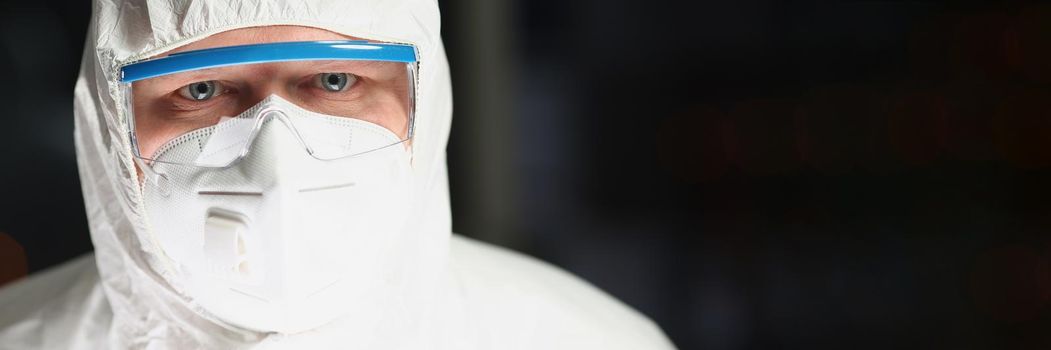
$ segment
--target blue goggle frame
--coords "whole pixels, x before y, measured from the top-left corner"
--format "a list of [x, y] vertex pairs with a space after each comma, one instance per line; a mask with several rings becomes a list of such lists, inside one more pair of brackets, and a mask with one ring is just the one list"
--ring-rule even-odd
[[121, 82], [127, 83], [159, 76], [200, 69], [213, 68], [235, 65], [274, 62], [316, 60], [366, 60], [411, 63], [418, 63], [415, 46], [404, 44], [380, 43], [358, 40], [340, 40], [338, 41], [317, 41], [283, 42], [243, 45], [198, 50], [176, 53], [166, 56], [130, 64], [121, 68]]

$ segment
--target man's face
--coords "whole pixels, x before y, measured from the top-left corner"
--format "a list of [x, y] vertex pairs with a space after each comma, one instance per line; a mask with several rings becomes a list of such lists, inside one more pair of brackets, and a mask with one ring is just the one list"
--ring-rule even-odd
[[[416, 202], [411, 155], [406, 140], [409, 134], [417, 57], [412, 45], [346, 42], [352, 38], [317, 29], [283, 26], [235, 30], [216, 35], [168, 53], [214, 49], [123, 67], [135, 121], [134, 142], [140, 156], [153, 162], [136, 162], [142, 177], [142, 202], [151, 238], [177, 268], [169, 276], [204, 309], [233, 325], [260, 331], [294, 333], [317, 327], [356, 309], [359, 297], [390, 284], [390, 272], [398, 271], [407, 252], [399, 251], [411, 236], [404, 231]], [[280, 45], [235, 46], [284, 42]]]
[[[136, 133], [139, 151], [143, 157], [152, 158], [159, 147], [182, 134], [216, 124], [220, 118], [236, 116], [270, 95], [277, 95], [307, 110], [334, 116], [352, 116], [387, 128], [403, 140], [408, 134], [409, 94], [408, 73], [404, 64], [387, 62], [363, 61], [301, 61], [253, 64], [207, 69], [158, 77], [134, 82], [132, 90]], [[296, 26], [270, 26], [234, 30], [218, 34], [168, 52], [161, 56], [180, 52], [238, 45], [293, 41], [346, 40], [354, 38], [323, 30]]]

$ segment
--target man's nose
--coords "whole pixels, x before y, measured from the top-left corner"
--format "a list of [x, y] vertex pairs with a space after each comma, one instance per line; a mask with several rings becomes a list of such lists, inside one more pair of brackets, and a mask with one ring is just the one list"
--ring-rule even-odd
[[294, 96], [292, 94], [292, 88], [288, 83], [275, 79], [258, 82], [260, 83], [254, 85], [248, 97], [255, 102], [252, 104], [258, 103], [271, 95], [276, 95], [287, 100], [291, 101]]
[[295, 87], [296, 89], [296, 82], [286, 76], [278, 67], [266, 64], [261, 64], [245, 73], [250, 74], [250, 79], [246, 79], [248, 83], [241, 94], [241, 103], [245, 110], [259, 103], [271, 95], [275, 95], [292, 102], [296, 102]]

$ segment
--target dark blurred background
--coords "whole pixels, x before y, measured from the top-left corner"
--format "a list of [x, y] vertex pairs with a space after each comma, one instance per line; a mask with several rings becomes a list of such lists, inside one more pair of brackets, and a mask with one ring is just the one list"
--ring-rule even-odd
[[[984, 4], [977, 2], [660, 1], [443, 0], [443, 33], [453, 73], [455, 110], [449, 157], [455, 231], [535, 255], [574, 272], [654, 319], [680, 348], [689, 349], [872, 348], [1051, 349], [1051, 6], [1012, 1]], [[29, 272], [38, 271], [91, 250], [72, 148], [71, 95], [91, 6], [86, 1], [6, 2], [0, 6], [0, 119], [0, 243], [10, 257], [27, 256]], [[25, 269], [15, 263], [6, 273]]]

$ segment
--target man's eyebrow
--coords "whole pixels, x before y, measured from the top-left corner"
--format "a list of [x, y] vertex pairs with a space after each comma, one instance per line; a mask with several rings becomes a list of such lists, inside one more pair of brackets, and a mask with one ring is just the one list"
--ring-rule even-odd
[[324, 68], [328, 68], [351, 67], [358, 69], [369, 69], [377, 65], [383, 63], [377, 61], [355, 60], [329, 60], [313, 65], [314, 67], [323, 69]]
[[212, 77], [216, 74], [216, 68], [208, 68], [210, 69], [205, 69], [183, 72], [160, 76], [153, 78], [153, 80], [159, 84], [171, 84], [177, 82], [193, 82], [210, 79], [206, 79]]

